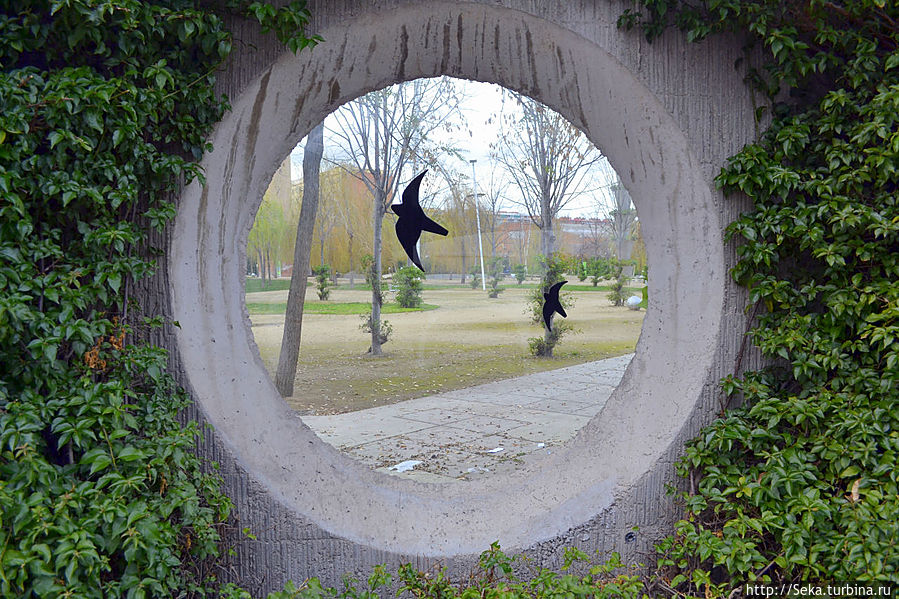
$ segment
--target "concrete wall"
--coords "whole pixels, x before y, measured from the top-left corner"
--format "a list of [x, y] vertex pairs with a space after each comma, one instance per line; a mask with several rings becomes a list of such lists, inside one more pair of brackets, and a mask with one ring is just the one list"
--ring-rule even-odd
[[[220, 576], [238, 581], [259, 593], [315, 575], [334, 585], [346, 571], [364, 577], [373, 564], [411, 561], [423, 568], [438, 562], [464, 574], [491, 541], [534, 557], [534, 566], [558, 566], [563, 548], [574, 544], [589, 552], [618, 550], [630, 562], [644, 561], [652, 541], [669, 531], [678, 509], [664, 492], [684, 443], [718, 412], [718, 379], [732, 371], [745, 329], [744, 297], [726, 275], [735, 253], [722, 240], [722, 229], [743, 207], [714, 190], [713, 178], [726, 158], [755, 136], [752, 99], [733, 64], [742, 56], [740, 40], [718, 38], [689, 46], [676, 32], [648, 45], [639, 32], [619, 32], [615, 19], [631, 3], [601, 0], [539, 2], [535, 0], [415, 1], [312, 0], [313, 27], [326, 41], [312, 51], [290, 56], [248, 23], [235, 23], [237, 52], [220, 80], [234, 107], [213, 134], [214, 151], [203, 160], [208, 186], [190, 186], [182, 195], [160, 276], [144, 291], [145, 300], [181, 323], [158, 340], [172, 350], [173, 365], [198, 404], [192, 415], [213, 425], [200, 450], [219, 464], [236, 507], [237, 528], [249, 527], [258, 539], [235, 538], [237, 557]], [[322, 442], [280, 400], [257, 355], [243, 301], [243, 269], [246, 238], [263, 191], [289, 150], [318, 122], [342, 103], [395, 82], [441, 74], [496, 83], [532, 96], [564, 115], [605, 152], [636, 201], [649, 258], [651, 303], [633, 363], [606, 407], [567, 448], [512, 476], [457, 485], [427, 485], [371, 472]]]

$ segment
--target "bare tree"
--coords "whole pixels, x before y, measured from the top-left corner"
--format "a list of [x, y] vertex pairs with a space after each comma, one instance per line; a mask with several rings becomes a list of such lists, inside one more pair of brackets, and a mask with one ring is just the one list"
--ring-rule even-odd
[[608, 234], [609, 224], [603, 212], [587, 219], [587, 234], [582, 238], [582, 242], [579, 248], [579, 254], [583, 256], [607, 258], [611, 256], [610, 238]]
[[[468, 273], [467, 268], [468, 249], [476, 245], [476, 240], [472, 241], [474, 237], [476, 228], [474, 205], [467, 202], [471, 193], [471, 188], [466, 186], [467, 176], [446, 166], [443, 161], [429, 155], [429, 164], [443, 180], [445, 187], [441, 185], [432, 197], [437, 197], [441, 195], [445, 198], [442, 207], [447, 228], [451, 231], [449, 237], [458, 247], [460, 263], [460, 283], [465, 285], [465, 279]], [[442, 148], [447, 152], [452, 154], [461, 160], [458, 150], [454, 148]]]
[[592, 166], [601, 159], [602, 155], [583, 134], [560, 115], [534, 100], [510, 91], [520, 109], [520, 114], [505, 114], [503, 121], [503, 133], [494, 150], [495, 157], [505, 168], [507, 174], [520, 191], [521, 198], [518, 202], [541, 232], [541, 253], [549, 258], [555, 250], [555, 235], [552, 221], [568, 203], [580, 194], [585, 193]]
[[632, 203], [630, 195], [617, 177], [610, 184], [602, 188], [600, 193], [595, 195], [598, 210], [604, 218], [604, 227], [607, 234], [613, 243], [616, 257], [620, 260], [626, 260], [630, 259], [633, 244], [637, 215]]
[[503, 221], [502, 217], [499, 213], [502, 206], [507, 199], [504, 192], [507, 183], [504, 177], [497, 173], [496, 163], [492, 162], [488, 182], [482, 187], [484, 200], [482, 204], [484, 212], [483, 218], [488, 239], [491, 249], [491, 257], [496, 257], [497, 248], [508, 236], [508, 231], [500, 228]]
[[374, 275], [372, 288], [371, 355], [381, 355], [380, 329], [381, 293], [380, 287], [381, 271], [382, 222], [398, 191], [406, 170], [414, 158], [422, 156], [430, 134], [443, 124], [452, 113], [455, 94], [447, 78], [435, 79], [420, 79], [370, 93], [349, 103], [334, 113], [336, 126], [331, 132], [346, 154], [346, 159], [353, 167], [349, 172], [361, 180], [371, 193], [373, 201], [373, 245], [372, 250]]
[[313, 231], [319, 199], [319, 183], [320, 165], [323, 152], [323, 124], [319, 124], [308, 134], [303, 160], [303, 194], [294, 252], [294, 261], [285, 316], [284, 330], [275, 381], [276, 387], [284, 398], [293, 394], [301, 337], [303, 310], [309, 266]]

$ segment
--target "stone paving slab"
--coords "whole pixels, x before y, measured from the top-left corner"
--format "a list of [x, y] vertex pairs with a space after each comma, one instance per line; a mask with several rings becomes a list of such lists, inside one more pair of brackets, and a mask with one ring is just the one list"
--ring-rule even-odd
[[[332, 416], [314, 417], [301, 417], [322, 439], [338, 448], [349, 447], [377, 439], [391, 437], [428, 427], [426, 423], [413, 421], [386, 413], [373, 413], [361, 418], [353, 419], [338, 419]], [[314, 427], [309, 421], [313, 419], [323, 418], [327, 420], [317, 420]]]
[[[325, 441], [378, 471], [423, 482], [446, 483], [511, 472], [525, 461], [540, 459], [571, 439], [594, 416], [600, 412], [623, 374], [633, 354], [618, 357], [515, 378], [345, 414], [322, 416], [302, 416], [302, 420]], [[408, 469], [401, 472], [391, 469], [405, 462]]]
[[435, 425], [452, 425], [475, 417], [475, 415], [458, 410], [454, 410], [450, 408], [432, 407], [424, 407], [422, 410], [403, 413], [400, 418], [411, 421]]
[[555, 397], [546, 397], [548, 398], [538, 399], [525, 405], [526, 409], [532, 412], [548, 412], [568, 414], [585, 411], [595, 412], [596, 409], [595, 402]]

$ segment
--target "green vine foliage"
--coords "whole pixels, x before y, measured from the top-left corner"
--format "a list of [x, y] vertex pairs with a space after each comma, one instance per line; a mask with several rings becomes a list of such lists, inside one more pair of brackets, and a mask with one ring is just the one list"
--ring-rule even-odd
[[[481, 553], [477, 563], [466, 579], [457, 581], [450, 579], [444, 567], [422, 572], [410, 563], [401, 564], [396, 572], [397, 596], [420, 599], [648, 599], [643, 592], [644, 586], [635, 568], [626, 566], [617, 553], [611, 553], [606, 562], [592, 564], [589, 555], [575, 548], [564, 549], [562, 572], [528, 567], [525, 556], [505, 554], [495, 541], [489, 549]], [[318, 579], [312, 578], [298, 587], [292, 582], [287, 583], [284, 590], [270, 594], [268, 599], [372, 599], [391, 596], [390, 588], [394, 577], [382, 566], [375, 566], [367, 579], [362, 582], [347, 576], [342, 589], [324, 587]]]
[[619, 22], [625, 26], [640, 25], [650, 39], [674, 23], [693, 41], [721, 31], [748, 32], [767, 58], [762, 68], [748, 72], [751, 79], [771, 100], [773, 123], [761, 139], [732, 158], [717, 179], [725, 191], [746, 193], [755, 207], [728, 227], [728, 236], [739, 240], [739, 259], [731, 274], [751, 291], [751, 312], [759, 317], [750, 337], [770, 361], [770, 367], [723, 380], [724, 392], [743, 401], [702, 432], [689, 446], [680, 471], [698, 481], [693, 493], [686, 494], [687, 517], [661, 546], [662, 583], [682, 593], [727, 596], [746, 581], [899, 581], [899, 385], [899, 285], [899, 4], [884, 0], [706, 0], [688, 4], [666, 0], [643, 0]]
[[[196, 423], [181, 424], [176, 417], [189, 400], [166, 371], [166, 351], [138, 341], [163, 320], [160, 315], [144, 314], [133, 300], [134, 284], [155, 269], [147, 231], [162, 230], [175, 211], [169, 199], [182, 184], [201, 176], [196, 162], [208, 148], [205, 137], [227, 108], [226, 100], [213, 94], [214, 74], [231, 49], [231, 38], [222, 21], [223, 10], [188, 1], [86, 0], [21, 0], [5, 4], [0, 16], [0, 334], [0, 597], [176, 597], [216, 587], [207, 577], [219, 544], [219, 527], [231, 508], [214, 475], [205, 474], [193, 450], [199, 431]], [[282, 36], [283, 12], [275, 11], [262, 16]], [[293, 30], [298, 49], [303, 43], [302, 28]]]

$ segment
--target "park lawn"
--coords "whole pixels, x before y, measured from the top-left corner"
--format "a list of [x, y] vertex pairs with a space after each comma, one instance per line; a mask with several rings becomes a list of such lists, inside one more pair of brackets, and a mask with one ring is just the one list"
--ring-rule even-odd
[[[305, 301], [304, 306], [304, 313], [313, 314], [354, 315], [370, 313], [371, 308], [371, 302], [338, 302], [316, 301]], [[259, 314], [285, 314], [287, 306], [286, 302], [270, 303], [253, 303], [247, 302], [247, 308], [250, 315]], [[438, 305], [424, 304], [414, 308], [405, 308], [394, 302], [388, 302], [382, 305], [382, 314], [389, 314], [437, 309]]]
[[364, 409], [538, 372], [570, 366], [593, 360], [620, 355], [633, 351], [633, 346], [626, 343], [576, 344], [566, 349], [562, 346], [557, 347], [557, 356], [552, 359], [537, 359], [527, 355], [527, 344], [481, 347], [453, 344], [436, 344], [426, 349], [402, 347], [390, 348], [392, 341], [385, 345], [385, 357], [372, 358], [362, 354], [323, 348], [300, 357], [294, 395], [286, 399], [289, 405], [302, 414], [336, 414]]
[[[274, 279], [266, 282], [264, 286], [260, 278], [245, 278], [245, 290], [247, 294], [288, 290], [290, 285], [290, 279]], [[570, 291], [583, 291], [610, 292], [612, 281], [604, 280], [594, 287], [589, 281], [581, 282], [569, 281], [563, 289]], [[428, 291], [450, 289], [471, 289], [469, 282], [460, 285], [458, 279], [448, 280], [431, 280], [424, 281], [423, 290]], [[511, 278], [505, 278], [502, 284], [503, 288], [534, 289], [538, 283], [532, 278], [521, 284]], [[349, 290], [370, 290], [370, 286], [360, 280], [352, 286], [344, 279], [339, 282], [334, 288]], [[623, 288], [628, 294], [640, 295], [643, 287], [627, 286]], [[385, 290], [389, 288], [391, 282], [385, 278], [383, 285]], [[310, 279], [306, 289], [314, 287], [314, 282]]]
[[[567, 322], [580, 332], [564, 336], [552, 359], [539, 359], [529, 356], [527, 338], [542, 336], [542, 327], [531, 323], [524, 311], [527, 289], [509, 287], [499, 298], [489, 299], [483, 291], [451, 287], [424, 292], [426, 302], [440, 306], [438, 310], [395, 313], [386, 318], [393, 328], [393, 335], [384, 348], [384, 357], [368, 357], [369, 336], [361, 331], [358, 315], [304, 313], [302, 340], [294, 395], [285, 400], [302, 414], [329, 414], [353, 411], [527, 374], [634, 352], [645, 312], [612, 306], [604, 293], [576, 291], [570, 294], [575, 304], [569, 309]], [[252, 314], [252, 330], [264, 364], [271, 374], [276, 370], [284, 319], [281, 314]], [[368, 292], [337, 288], [332, 291], [335, 302], [365, 302]], [[285, 301], [287, 292], [270, 292], [250, 295], [276, 305]]]
[[245, 293], [256, 293], [266, 291], [279, 291], [288, 290], [290, 286], [290, 279], [274, 279], [264, 282], [259, 278], [253, 278], [247, 277], [245, 280]]

